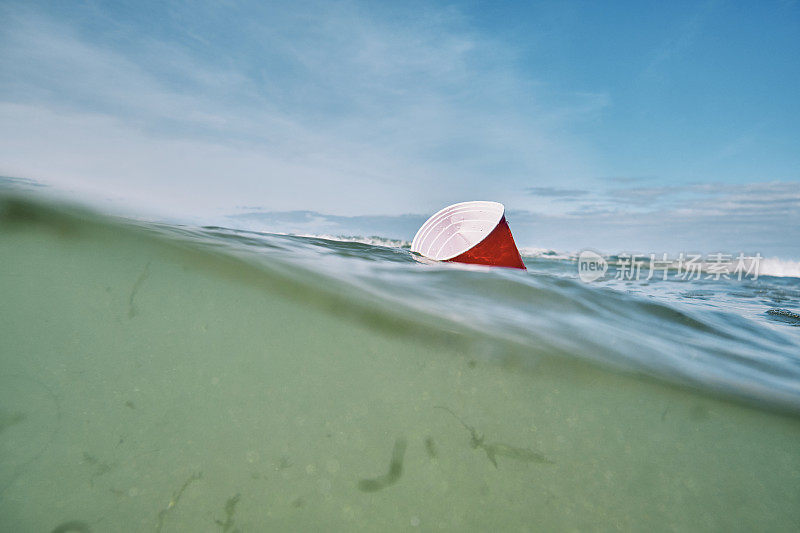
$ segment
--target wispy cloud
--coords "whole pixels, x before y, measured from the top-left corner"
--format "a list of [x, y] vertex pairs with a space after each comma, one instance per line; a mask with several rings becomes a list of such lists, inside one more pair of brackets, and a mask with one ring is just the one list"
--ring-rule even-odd
[[771, 208], [769, 215], [776, 215], [781, 213], [796, 214], [800, 211], [800, 185], [795, 182], [772, 181], [741, 184], [731, 184], [718, 182], [677, 185], [619, 187], [602, 191], [596, 191], [581, 198], [583, 205], [581, 209], [572, 211], [572, 215], [580, 215], [589, 209], [596, 213], [604, 212], [615, 216], [621, 213], [662, 213], [671, 212], [684, 215], [691, 213], [715, 214], [727, 217], [757, 215], [766, 215], [765, 208]]
[[533, 195], [563, 199], [575, 199], [589, 194], [589, 190], [579, 189], [568, 189], [553, 187], [529, 187], [524, 190], [528, 193]]
[[519, 211], [509, 212], [509, 222], [517, 240], [521, 245], [573, 250], [589, 247], [612, 252], [626, 251], [675, 253], [692, 250], [709, 253], [718, 251], [759, 253], [800, 260], [800, 187], [797, 182], [772, 181], [741, 184], [711, 183], [682, 186], [640, 187], [595, 192], [580, 198], [567, 213], [550, 213]]
[[454, 8], [426, 8], [425, 17], [395, 17], [367, 4], [314, 2], [299, 10], [254, 4], [223, 10], [210, 3], [173, 7], [176, 31], [167, 38], [142, 25], [124, 24], [107, 14], [111, 30], [94, 36], [77, 22], [66, 22], [19, 5], [6, 5], [0, 64], [4, 74], [0, 92], [0, 171], [141, 198], [169, 197], [174, 209], [177, 196], [193, 210], [235, 205], [254, 195], [268, 199], [273, 209], [313, 208], [330, 212], [404, 212], [414, 208], [431, 209], [457, 196], [493, 196], [535, 175], [547, 186], [548, 176], [588, 173], [585, 152], [564, 133], [564, 125], [596, 113], [607, 104], [603, 94], [566, 93], [560, 102], [543, 102], [538, 82], [520, 72], [513, 54], [502, 42], [475, 33]]
[[642, 176], [606, 176], [598, 178], [600, 181], [604, 181], [621, 184], [628, 184], [639, 183], [649, 181], [655, 179], [654, 177]]
[[713, 12], [720, 4], [720, 0], [708, 0], [695, 6], [674, 34], [660, 45], [655, 52], [652, 59], [643, 72], [644, 77], [660, 78], [665, 64], [689, 50], [696, 40], [706, 22], [711, 16]]

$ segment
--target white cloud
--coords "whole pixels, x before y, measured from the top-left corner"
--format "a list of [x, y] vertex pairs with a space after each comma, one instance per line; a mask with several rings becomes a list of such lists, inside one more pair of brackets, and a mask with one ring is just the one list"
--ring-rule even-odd
[[3, 70], [0, 172], [148, 202], [162, 198], [189, 211], [242, 204], [254, 196], [271, 209], [312, 209], [332, 213], [391, 213], [428, 211], [452, 200], [486, 196], [511, 203], [533, 175], [539, 185], [551, 185], [548, 176], [592, 175], [587, 152], [562, 132], [564, 125], [593, 116], [608, 103], [604, 95], [566, 94], [561, 106], [544, 105], [536, 80], [525, 78], [515, 66], [513, 55], [502, 43], [476, 36], [451, 8], [397, 21], [355, 4], [316, 4], [298, 12], [258, 11], [240, 13], [235, 20], [219, 21], [240, 40], [226, 49], [187, 22], [171, 41], [146, 32], [137, 41], [130, 38], [137, 28], [114, 28], [128, 37], [120, 44], [108, 39], [90, 39], [76, 27], [25, 9], [7, 10], [9, 22], [2, 31], [0, 66]]
[[702, 3], [694, 5], [688, 16], [673, 35], [661, 43], [650, 62], [645, 69], [643, 75], [650, 78], [660, 79], [663, 75], [662, 68], [674, 58], [684, 54], [694, 45], [706, 22], [719, 5], [720, 0], [708, 0]]

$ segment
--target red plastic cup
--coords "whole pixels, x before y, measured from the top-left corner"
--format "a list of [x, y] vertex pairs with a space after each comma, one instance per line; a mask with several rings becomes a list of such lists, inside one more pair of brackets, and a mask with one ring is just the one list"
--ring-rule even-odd
[[505, 218], [503, 204], [485, 201], [474, 201], [454, 204], [441, 210], [428, 219], [419, 230], [412, 241], [411, 250], [431, 259], [463, 263], [526, 269]]

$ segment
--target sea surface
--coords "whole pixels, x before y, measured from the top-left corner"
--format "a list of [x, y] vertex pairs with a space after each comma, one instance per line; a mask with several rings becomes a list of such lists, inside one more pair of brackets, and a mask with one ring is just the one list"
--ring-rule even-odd
[[602, 280], [581, 282], [575, 255], [531, 250], [524, 256], [528, 271], [431, 262], [409, 251], [407, 243], [385, 239], [279, 235], [226, 228], [156, 223], [98, 213], [31, 193], [0, 193], [0, 531], [519, 531], [610, 530], [797, 531], [800, 526], [800, 278], [762, 273], [755, 279], [678, 278], [616, 279], [614, 264]]

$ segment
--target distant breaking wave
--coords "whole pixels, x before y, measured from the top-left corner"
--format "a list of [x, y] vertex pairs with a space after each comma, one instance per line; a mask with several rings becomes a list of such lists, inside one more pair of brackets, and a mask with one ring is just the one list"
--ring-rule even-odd
[[367, 237], [361, 236], [334, 235], [324, 234], [299, 234], [291, 234], [300, 237], [319, 239], [341, 242], [351, 242], [393, 248], [409, 249], [411, 245], [410, 241], [386, 238], [378, 236], [371, 236]]

